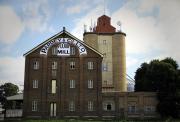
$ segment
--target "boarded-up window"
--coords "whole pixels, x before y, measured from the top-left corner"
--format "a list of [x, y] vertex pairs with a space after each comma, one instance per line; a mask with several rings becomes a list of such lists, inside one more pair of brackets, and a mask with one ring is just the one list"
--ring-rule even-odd
[[52, 87], [51, 92], [55, 94], [56, 92], [56, 80], [52, 80]]

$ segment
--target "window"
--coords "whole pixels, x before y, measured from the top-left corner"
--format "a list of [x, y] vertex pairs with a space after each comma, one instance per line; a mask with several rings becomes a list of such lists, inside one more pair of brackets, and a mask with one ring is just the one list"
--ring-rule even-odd
[[75, 55], [75, 47], [71, 47], [71, 52], [70, 50], [71, 54], [71, 55]]
[[108, 69], [108, 65], [105, 63], [102, 64], [102, 69], [103, 71], [107, 71]]
[[57, 103], [54, 102], [50, 103], [50, 115], [51, 117], [55, 117], [56, 115], [56, 104]]
[[103, 44], [106, 45], [106, 40], [103, 40]]
[[128, 112], [131, 113], [136, 113], [136, 106], [132, 105], [134, 106], [128, 106]]
[[54, 94], [56, 93], [56, 80], [52, 80], [52, 83], [51, 86], [52, 84], [51, 93]]
[[75, 88], [75, 80], [70, 80], [70, 88]]
[[39, 62], [38, 61], [34, 61], [33, 64], [33, 69], [37, 70], [38, 68], [39, 70]]
[[75, 62], [71, 61], [73, 62], [70, 62], [70, 69], [75, 69]]
[[70, 101], [69, 104], [69, 111], [75, 111], [75, 102], [74, 101]]
[[37, 101], [32, 101], [32, 111], [37, 111]]
[[93, 88], [93, 80], [88, 80], [88, 88]]
[[52, 55], [57, 55], [57, 47], [52, 47]]
[[146, 106], [145, 105], [144, 110], [146, 113], [150, 113], [155, 111], [155, 107], [153, 106]]
[[57, 69], [57, 63], [58, 62], [54, 61], [52, 63], [52, 69]]
[[88, 62], [88, 69], [91, 70], [93, 69], [93, 62]]
[[93, 101], [88, 101], [88, 111], [93, 111]]
[[38, 80], [33, 80], [33, 88], [38, 88]]

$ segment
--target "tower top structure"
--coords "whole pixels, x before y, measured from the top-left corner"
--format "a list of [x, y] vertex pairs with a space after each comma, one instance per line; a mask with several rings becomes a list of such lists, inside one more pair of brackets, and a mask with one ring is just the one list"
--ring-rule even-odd
[[100, 33], [114, 33], [116, 29], [116, 28], [111, 25], [111, 18], [105, 15], [102, 15], [102, 16], [98, 18], [97, 24], [95, 32]]

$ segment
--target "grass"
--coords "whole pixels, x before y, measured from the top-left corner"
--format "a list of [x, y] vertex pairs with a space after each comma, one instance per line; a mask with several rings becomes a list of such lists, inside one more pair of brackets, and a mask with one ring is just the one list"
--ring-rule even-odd
[[14, 119], [16, 118], [12, 119], [3, 121], [4, 122], [180, 122], [180, 118], [178, 119], [174, 119], [170, 117], [167, 118], [163, 120], [155, 120], [157, 119], [153, 120], [124, 120], [126, 119], [118, 120], [89, 120], [85, 119], [87, 120], [79, 119], [43, 119], [45, 120], [41, 119], [43, 120], [37, 119], [26, 119], [18, 118]]
[[140, 120], [136, 121], [131, 120], [127, 121], [129, 120], [116, 120], [112, 121], [114, 120], [110, 121], [111, 120], [107, 121], [94, 121], [80, 120], [28, 120], [26, 121], [22, 121], [25, 122], [180, 122], [180, 120], [176, 120], [170, 121], [166, 120], [168, 121], [164, 120], [165, 121], [159, 120], [155, 121], [147, 120], [142, 120], [144, 121]]

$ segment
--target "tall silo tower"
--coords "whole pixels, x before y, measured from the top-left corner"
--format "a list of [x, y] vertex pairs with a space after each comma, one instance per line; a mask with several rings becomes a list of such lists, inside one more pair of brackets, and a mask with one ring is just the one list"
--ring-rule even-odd
[[120, 31], [116, 32], [116, 28], [111, 25], [111, 18], [105, 15], [102, 15], [102, 16], [98, 18], [97, 24], [98, 25], [94, 27], [90, 27], [90, 32], [84, 32], [84, 42], [91, 46], [100, 52], [104, 55], [102, 65], [102, 86], [104, 91], [119, 91], [123, 92], [127, 91], [126, 74], [126, 61], [125, 44], [125, 40], [126, 34]]

